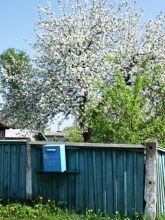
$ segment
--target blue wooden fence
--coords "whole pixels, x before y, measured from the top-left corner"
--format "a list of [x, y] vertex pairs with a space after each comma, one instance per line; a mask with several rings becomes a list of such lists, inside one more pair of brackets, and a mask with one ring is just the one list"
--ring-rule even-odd
[[165, 213], [165, 148], [158, 147], [157, 150], [157, 212], [158, 214]]
[[24, 200], [26, 199], [26, 147], [26, 142], [20, 141], [0, 141], [0, 197], [3, 198], [19, 199]]
[[[63, 173], [49, 173], [43, 172], [42, 161], [42, 154], [41, 147], [47, 142], [31, 142], [30, 145], [22, 141], [0, 141], [0, 197], [17, 198], [25, 200], [31, 194], [32, 198], [42, 195], [44, 199], [52, 199], [58, 202], [62, 201], [66, 202], [67, 206], [76, 210], [84, 210], [87, 208], [91, 208], [95, 210], [101, 209], [100, 210], [111, 214], [118, 210], [121, 214], [130, 215], [135, 211], [143, 213], [144, 187], [144, 146], [140, 145], [124, 145], [102, 144], [89, 144], [65, 143], [66, 149], [67, 171]], [[29, 157], [27, 149], [30, 149], [30, 157]]]
[[32, 159], [32, 194], [34, 199], [37, 195], [41, 195], [46, 199], [50, 198], [59, 201], [65, 201], [68, 205], [69, 208], [74, 208], [77, 210], [84, 210], [87, 208], [91, 208], [95, 210], [99, 210], [111, 213], [118, 211], [122, 214], [129, 215], [135, 210], [139, 212], [143, 212], [143, 198], [144, 170], [144, 155], [143, 148], [123, 148], [122, 146], [115, 148], [115, 145], [99, 147], [98, 145], [96, 148], [94, 144], [90, 146], [86, 145], [80, 146], [78, 143], [75, 147], [69, 144], [70, 146], [66, 145], [67, 171], [68, 172], [60, 174], [52, 173], [46, 173], [42, 171], [41, 146], [32, 145], [31, 151]]
[[143, 148], [122, 148], [122, 146], [117, 148], [113, 145], [110, 147], [95, 147], [95, 145], [89, 146], [85, 145], [81, 146], [78, 145], [73, 147], [71, 145], [66, 147], [67, 169], [66, 173], [59, 174], [55, 173], [46, 173], [42, 171], [41, 146], [32, 145], [31, 151], [32, 161], [32, 192], [33, 198], [41, 194], [46, 199], [50, 198], [59, 201], [65, 201], [68, 205], [69, 208], [74, 208], [77, 210], [84, 210], [87, 208], [91, 208], [95, 210], [99, 210], [111, 213], [118, 211], [122, 214], [129, 215], [135, 210], [139, 212], [143, 212], [143, 198], [144, 170], [144, 157]]

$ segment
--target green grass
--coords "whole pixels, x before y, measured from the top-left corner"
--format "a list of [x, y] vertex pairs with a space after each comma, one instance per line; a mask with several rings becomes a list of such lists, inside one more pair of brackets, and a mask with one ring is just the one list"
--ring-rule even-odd
[[[59, 220], [118, 220], [122, 219], [127, 220], [130, 218], [121, 218], [118, 212], [115, 213], [115, 215], [110, 217], [109, 215], [102, 213], [99, 211], [96, 213], [91, 209], [86, 210], [86, 213], [82, 214], [76, 214], [72, 209], [72, 211], [65, 208], [63, 203], [58, 204], [58, 205], [53, 201], [48, 200], [46, 203], [42, 204], [42, 197], [40, 197], [36, 200], [29, 204], [21, 203], [14, 202], [14, 203], [8, 201], [8, 202], [4, 204], [5, 203], [1, 201], [0, 206], [0, 220], [2, 219], [15, 220], [20, 219], [24, 219], [31, 220], [29, 219], [46, 220], [54, 220], [52, 219]], [[137, 220], [140, 218], [136, 218]], [[63, 208], [60, 207], [63, 206]]]
[[[69, 210], [65, 208], [63, 203], [58, 204], [58, 205], [53, 201], [48, 200], [47, 202], [43, 204], [42, 201], [42, 197], [38, 197], [36, 200], [28, 204], [24, 203], [12, 202], [6, 201], [8, 202], [1, 201], [0, 206], [0, 220], [4, 219], [9, 220], [29, 220], [33, 219], [40, 220], [129, 220], [129, 218], [127, 217], [121, 217], [119, 213], [117, 212], [112, 216], [102, 213], [99, 211], [96, 213], [91, 209], [86, 210], [86, 213], [82, 214], [77, 214], [73, 211]], [[136, 220], [145, 220], [144, 216], [139, 216], [141, 215], [136, 214], [134, 218]], [[156, 219], [159, 220], [165, 220], [165, 214], [163, 217], [163, 215]], [[63, 208], [60, 207], [63, 206]]]

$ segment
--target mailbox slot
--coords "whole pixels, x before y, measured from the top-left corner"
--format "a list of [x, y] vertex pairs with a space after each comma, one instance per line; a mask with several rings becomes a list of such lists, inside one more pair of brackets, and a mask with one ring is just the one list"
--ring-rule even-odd
[[55, 149], [46, 149], [46, 151], [51, 152], [55, 152], [57, 150]]

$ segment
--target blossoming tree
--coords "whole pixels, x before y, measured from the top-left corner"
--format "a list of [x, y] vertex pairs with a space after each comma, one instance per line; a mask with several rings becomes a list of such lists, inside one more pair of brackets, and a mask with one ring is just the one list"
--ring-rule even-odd
[[117, 66], [123, 74], [126, 84], [131, 85], [135, 75], [140, 69], [143, 63], [147, 60], [151, 66], [158, 62], [163, 64], [165, 56], [165, 46], [164, 24], [165, 20], [161, 14], [154, 19], [150, 20], [147, 24], [141, 25], [142, 12], [136, 12], [135, 7], [127, 3], [115, 4], [109, 4], [102, 0], [91, 0], [83, 2], [77, 1], [73, 4], [69, 1], [58, 0], [59, 8], [55, 15], [49, 0], [47, 8], [39, 8], [40, 18], [36, 26], [36, 42], [33, 46], [36, 53], [36, 57], [35, 61], [37, 70], [32, 74], [24, 73], [16, 80], [20, 81], [22, 88], [22, 94], [18, 96], [12, 94], [6, 98], [6, 103], [3, 109], [2, 115], [7, 118], [15, 124], [21, 124], [22, 126], [39, 127], [47, 123], [53, 119], [55, 115], [62, 111], [66, 117], [73, 114], [83, 132], [84, 141], [90, 141], [92, 130], [85, 121], [85, 114], [89, 107], [91, 100], [98, 100], [100, 96], [96, 96], [96, 91], [95, 82], [106, 83], [109, 87], [113, 82], [112, 78], [113, 72], [113, 65]]
[[9, 93], [11, 88], [17, 88], [19, 91], [19, 84], [21, 83], [16, 84], [16, 79], [24, 73], [22, 72], [31, 72], [32, 68], [32, 66], [30, 63], [30, 59], [28, 55], [25, 52], [17, 50], [13, 48], [9, 48], [1, 54], [0, 55], [0, 70], [1, 76], [0, 74], [1, 80], [1, 87], [4, 88], [0, 91], [4, 93]]

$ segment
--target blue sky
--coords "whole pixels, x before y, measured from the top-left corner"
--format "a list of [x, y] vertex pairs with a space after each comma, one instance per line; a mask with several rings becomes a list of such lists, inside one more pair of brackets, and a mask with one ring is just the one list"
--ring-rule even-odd
[[[34, 31], [33, 33], [34, 24], [37, 20], [38, 16], [37, 11], [37, 6], [40, 5], [46, 5], [46, 0], [1, 0], [0, 7], [0, 53], [10, 47], [14, 47], [14, 48], [26, 51], [28, 54], [32, 56], [32, 50], [26, 41], [27, 40], [28, 41], [35, 42]], [[138, 2], [138, 6], [143, 8], [144, 10], [144, 19], [146, 20], [155, 16], [161, 11], [165, 12], [165, 0], [139, 0]], [[56, 0], [52, 0], [52, 1], [55, 7], [56, 6], [55, 1], [56, 3]]]

